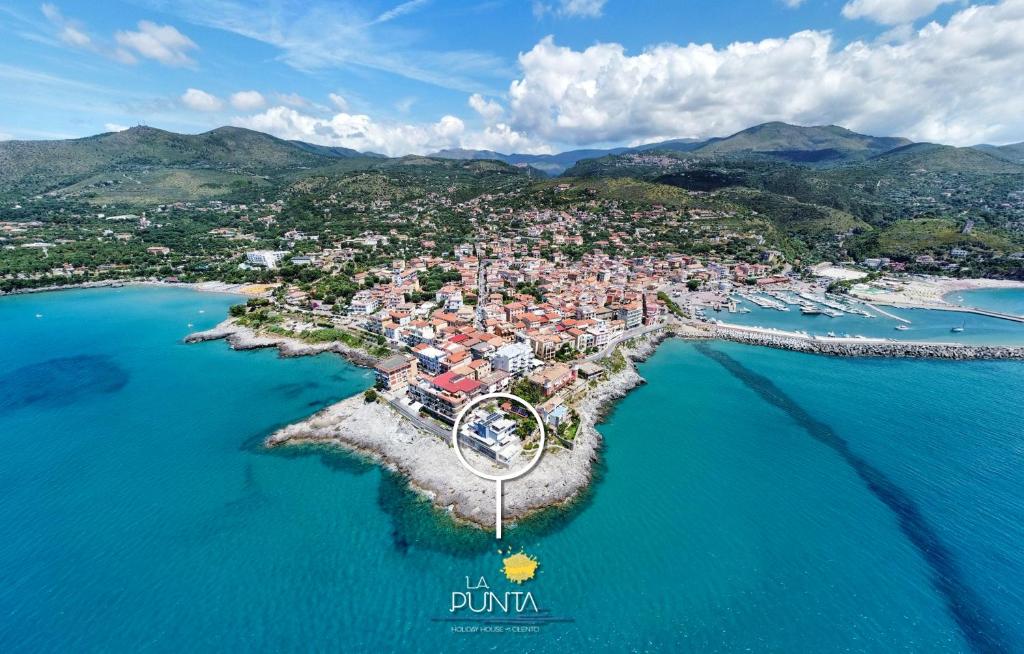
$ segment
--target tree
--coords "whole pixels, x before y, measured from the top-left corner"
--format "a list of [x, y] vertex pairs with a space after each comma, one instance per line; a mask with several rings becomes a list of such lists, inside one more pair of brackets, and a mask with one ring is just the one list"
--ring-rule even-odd
[[235, 304], [230, 307], [229, 312], [230, 316], [235, 317], [240, 317], [246, 314], [246, 305], [242, 304]]
[[695, 291], [699, 289], [702, 283], [700, 279], [689, 279], [687, 282], [687, 288], [691, 291]]
[[378, 392], [372, 388], [368, 389], [364, 392], [364, 399], [366, 403], [370, 403], [378, 401]]
[[543, 399], [541, 389], [527, 379], [520, 379], [515, 385], [512, 392], [519, 397], [531, 404], [537, 404]]

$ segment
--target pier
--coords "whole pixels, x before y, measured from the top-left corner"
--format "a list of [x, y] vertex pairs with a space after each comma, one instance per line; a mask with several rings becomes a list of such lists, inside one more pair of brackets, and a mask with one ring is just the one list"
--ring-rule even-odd
[[880, 314], [892, 319], [908, 324], [911, 324], [911, 321], [886, 311], [871, 303], [865, 301], [864, 304], [874, 310]]
[[[1024, 323], [1024, 316], [1000, 312], [973, 307], [958, 305], [923, 305], [915, 306], [887, 305], [895, 308], [918, 309], [927, 309], [952, 312], [968, 313], [983, 316], [996, 318], [1020, 323]], [[910, 323], [910, 321], [885, 311], [874, 304], [864, 301], [865, 305], [886, 316], [906, 323]]]

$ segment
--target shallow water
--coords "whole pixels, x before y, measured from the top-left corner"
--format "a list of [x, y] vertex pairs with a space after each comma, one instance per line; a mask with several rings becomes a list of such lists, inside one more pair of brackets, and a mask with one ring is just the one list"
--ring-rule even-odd
[[432, 620], [449, 615], [451, 593], [484, 575], [494, 591], [513, 589], [500, 575], [501, 556], [488, 534], [454, 526], [380, 468], [346, 455], [313, 448], [264, 452], [258, 444], [270, 430], [370, 384], [368, 374], [332, 356], [282, 360], [270, 351], [235, 353], [220, 342], [183, 346], [188, 321], [200, 329], [216, 324], [233, 298], [178, 290], [125, 288], [0, 299], [0, 376], [7, 399], [0, 407], [0, 492], [0, 651], [160, 651], [244, 649], [371, 651], [741, 651], [1018, 651], [1024, 647], [1024, 510], [1022, 473], [1024, 368], [1019, 363], [834, 359], [723, 343], [666, 342], [640, 370], [649, 382], [624, 399], [600, 428], [607, 441], [595, 486], [582, 502], [506, 530], [506, 546], [538, 556], [541, 574], [525, 585], [541, 607], [574, 622], [545, 625], [538, 633], [453, 633], [451, 624]]

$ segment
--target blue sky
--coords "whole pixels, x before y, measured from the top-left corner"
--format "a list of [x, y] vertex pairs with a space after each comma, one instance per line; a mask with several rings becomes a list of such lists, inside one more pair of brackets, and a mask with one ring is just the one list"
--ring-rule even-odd
[[960, 144], [1023, 141], [1024, 0], [971, 4], [957, 0], [688, 0], [488, 0], [331, 1], [250, 3], [237, 0], [60, 1], [44, 3], [14, 0], [0, 10], [0, 138], [60, 138], [84, 136], [140, 123], [193, 134], [227, 123], [250, 127], [285, 137], [398, 154], [455, 146], [540, 152], [579, 147], [727, 134], [768, 119], [806, 124], [835, 123], [865, 131]]

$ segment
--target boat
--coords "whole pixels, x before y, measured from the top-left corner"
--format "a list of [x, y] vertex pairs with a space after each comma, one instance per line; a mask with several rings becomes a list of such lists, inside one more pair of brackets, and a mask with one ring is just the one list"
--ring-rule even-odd
[[965, 322], [960, 326], [951, 328], [951, 332], [956, 333], [960, 333], [965, 331]]
[[803, 305], [801, 308], [801, 313], [804, 315], [819, 315], [823, 312], [819, 308], [809, 305]]
[[837, 337], [835, 333], [836, 332], [830, 331], [828, 332], [827, 333], [827, 337], [831, 338], [835, 338]]
[[44, 316], [40, 313], [36, 313], [35, 316], [38, 319], [43, 317]]
[[895, 327], [895, 329], [900, 331], [904, 331], [909, 330], [909, 326], [902, 324], [899, 325]]

